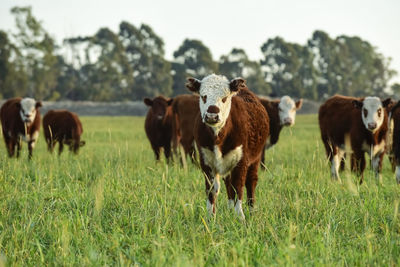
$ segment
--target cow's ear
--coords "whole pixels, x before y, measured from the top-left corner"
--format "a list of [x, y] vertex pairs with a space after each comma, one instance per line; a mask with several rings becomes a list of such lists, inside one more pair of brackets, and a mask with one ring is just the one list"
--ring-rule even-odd
[[303, 101], [303, 99], [299, 99], [299, 100], [295, 102], [296, 108], [298, 110], [302, 107]]
[[245, 80], [241, 78], [236, 78], [232, 80], [231, 81], [229, 85], [230, 89], [232, 92], [236, 92], [246, 87]]
[[358, 100], [353, 100], [352, 103], [355, 108], [361, 109], [363, 105], [363, 102]]
[[148, 98], [144, 98], [144, 103], [148, 106], [152, 106], [153, 105], [153, 101], [152, 100]]
[[189, 78], [188, 78], [186, 83], [185, 85], [190, 91], [195, 92], [199, 92], [201, 84], [201, 83], [202, 82], [197, 79], [191, 77]]
[[383, 101], [382, 102], [383, 107], [387, 108], [388, 107], [392, 106], [393, 104], [392, 100], [390, 99], [392, 98], [388, 98]]
[[35, 109], [42, 107], [42, 102], [41, 101], [37, 101], [35, 107], [37, 108]]
[[171, 98], [168, 100], [167, 101], [168, 106], [170, 106], [173, 102], [173, 98]]
[[21, 103], [20, 102], [16, 102], [15, 105], [16, 107], [20, 109], [21, 107]]

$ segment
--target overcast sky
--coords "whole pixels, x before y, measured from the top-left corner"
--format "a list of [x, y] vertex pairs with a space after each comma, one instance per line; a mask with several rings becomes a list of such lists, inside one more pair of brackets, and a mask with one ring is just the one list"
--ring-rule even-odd
[[[174, 51], [180, 46], [185, 38], [198, 39], [210, 48], [215, 61], [223, 54], [227, 54], [234, 47], [243, 48], [252, 59], [261, 59], [260, 47], [269, 38], [280, 36], [287, 41], [305, 44], [314, 30], [319, 29], [325, 31], [332, 37], [343, 34], [351, 36], [356, 35], [376, 46], [379, 52], [393, 59], [391, 66], [400, 73], [400, 0], [253, 0], [199, 0], [195, 1], [185, 0], [142, 0], [67, 0], [0, 0], [0, 29], [11, 30], [15, 27], [14, 20], [10, 13], [10, 7], [32, 5], [34, 16], [43, 22], [45, 29], [60, 42], [63, 38], [81, 35], [92, 35], [101, 27], [108, 27], [117, 32], [119, 23], [124, 20], [138, 26], [142, 23], [150, 25], [153, 29], [165, 42], [166, 58], [171, 60]], [[400, 82], [399, 74], [394, 80]]]

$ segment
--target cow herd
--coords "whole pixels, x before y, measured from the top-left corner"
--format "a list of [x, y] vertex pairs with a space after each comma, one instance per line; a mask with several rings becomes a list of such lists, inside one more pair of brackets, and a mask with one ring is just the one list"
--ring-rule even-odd
[[[292, 126], [295, 122], [296, 111], [302, 107], [302, 100], [294, 101], [287, 95], [278, 100], [257, 97], [248, 89], [244, 80], [239, 77], [230, 81], [225, 77], [213, 74], [201, 79], [189, 78], [186, 86], [194, 95], [180, 95], [170, 99], [160, 96], [153, 99], [144, 99], [145, 104], [150, 106], [146, 119], [145, 129], [157, 159], [159, 159], [160, 147], [164, 148], [165, 155], [168, 161], [176, 152], [178, 145], [182, 145], [184, 152], [194, 159], [196, 156], [195, 147], [197, 147], [201, 169], [204, 174], [207, 199], [207, 209], [210, 215], [215, 215], [215, 202], [220, 189], [220, 179], [223, 178], [228, 196], [228, 203], [241, 220], [245, 218], [242, 207], [244, 188], [247, 192], [247, 201], [251, 211], [254, 204], [254, 195], [258, 177], [258, 169], [260, 162], [264, 162], [264, 151], [277, 143], [281, 131], [284, 126]], [[384, 154], [388, 152], [392, 167], [396, 174], [397, 182], [400, 183], [400, 100], [397, 104], [389, 98], [383, 101], [377, 97], [358, 98], [335, 95], [320, 106], [318, 117], [322, 139], [331, 168], [331, 175], [334, 180], [340, 180], [339, 171], [344, 169], [347, 155], [352, 170], [360, 176], [360, 185], [363, 181], [363, 172], [366, 166], [365, 153], [370, 155], [372, 168], [379, 180]]]
[[[42, 103], [31, 98], [14, 98], [6, 101], [2, 106], [0, 110], [0, 117], [3, 135], [6, 147], [9, 157], [19, 157], [22, 144], [22, 141], [27, 142], [29, 151], [28, 158], [32, 159], [32, 152], [39, 135], [41, 118], [39, 109], [42, 105]], [[67, 144], [72, 152], [78, 153], [79, 147], [83, 146], [85, 142], [79, 139], [83, 131], [81, 122], [76, 114], [66, 110], [49, 110], [43, 118], [43, 127], [45, 139], [48, 146], [48, 150], [52, 152], [57, 142], [59, 143], [59, 155], [63, 150], [63, 145]]]

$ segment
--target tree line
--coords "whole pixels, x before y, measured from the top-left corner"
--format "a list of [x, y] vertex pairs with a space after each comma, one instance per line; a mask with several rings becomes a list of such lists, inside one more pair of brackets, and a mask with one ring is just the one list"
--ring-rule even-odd
[[278, 96], [287, 95], [315, 100], [322, 100], [334, 94], [358, 96], [375, 95], [382, 97], [400, 95], [400, 84], [389, 84], [391, 79], [397, 72], [390, 67], [390, 58], [379, 53], [373, 45], [359, 37], [343, 35], [333, 38], [323, 31], [315, 31], [305, 45], [288, 42], [280, 37], [270, 38], [261, 46], [262, 60], [251, 60], [244, 49], [235, 48], [215, 61], [209, 48], [199, 40], [186, 39], [174, 53], [172, 62], [165, 59], [164, 43], [162, 38], [155, 33], [149, 25], [144, 24], [137, 26], [122, 20], [116, 33], [108, 28], [100, 28], [94, 35], [64, 39], [61, 45], [48, 33], [39, 20], [34, 17], [31, 7], [15, 7], [10, 10], [15, 19], [16, 29], [12, 32], [0, 31], [0, 98], [10, 98], [16, 96], [29, 96], [44, 100], [73, 100], [114, 101], [137, 100], [158, 95], [172, 96], [188, 92], [185, 86], [185, 79], [190, 76], [201, 78], [212, 73], [225, 74], [229, 79], [240, 76], [246, 79], [248, 87], [256, 93], [261, 95]]

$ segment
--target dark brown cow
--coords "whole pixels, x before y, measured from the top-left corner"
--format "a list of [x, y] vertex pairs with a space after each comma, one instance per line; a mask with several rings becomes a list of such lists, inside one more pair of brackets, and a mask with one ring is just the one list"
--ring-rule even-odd
[[288, 96], [284, 96], [278, 100], [272, 100], [264, 98], [260, 98], [260, 101], [264, 107], [267, 111], [269, 118], [269, 122], [270, 136], [267, 140], [267, 142], [262, 155], [262, 163], [265, 164], [265, 150], [271, 147], [277, 143], [279, 139], [280, 132], [284, 126], [294, 126], [295, 122], [296, 111], [300, 109], [302, 105], [302, 99], [295, 102]]
[[48, 150], [52, 153], [57, 142], [59, 143], [59, 156], [62, 152], [64, 143], [69, 146], [69, 150], [77, 154], [79, 150], [79, 148], [85, 145], [85, 141], [81, 141], [81, 137], [83, 130], [81, 122], [76, 114], [67, 110], [49, 110], [43, 118], [43, 124], [44, 136], [48, 146]]
[[156, 160], [160, 160], [160, 149], [163, 148], [165, 156], [168, 162], [171, 155], [172, 128], [172, 109], [171, 105], [174, 99], [167, 99], [162, 96], [158, 96], [152, 100], [148, 98], [143, 99], [145, 104], [150, 107], [146, 117], [145, 124], [145, 130], [148, 138], [151, 144], [153, 150], [155, 154]]
[[345, 145], [348, 139], [350, 142], [352, 151], [351, 162], [351, 169], [361, 175], [360, 184], [363, 182], [363, 172], [366, 164], [364, 154], [367, 152], [371, 157], [371, 164], [377, 178], [379, 179], [385, 149], [386, 137], [388, 129], [388, 114], [387, 107], [391, 104], [391, 99], [387, 99], [383, 102], [377, 97], [356, 98], [337, 95], [327, 100], [319, 109], [319, 122], [322, 138], [328, 158], [331, 163], [331, 174], [334, 179], [339, 179], [339, 167], [344, 168]]
[[392, 143], [388, 145], [388, 149], [392, 152], [389, 155], [390, 160], [392, 164], [392, 170], [396, 172], [396, 179], [398, 184], [400, 184], [400, 101], [395, 104], [391, 111], [391, 129], [393, 130], [392, 134], [393, 135], [389, 137], [391, 142]]
[[1, 119], [3, 135], [7, 149], [9, 157], [13, 157], [15, 153], [15, 147], [17, 147], [17, 151], [16, 156], [19, 157], [22, 139], [27, 142], [29, 151], [28, 158], [31, 159], [34, 146], [39, 135], [40, 125], [40, 113], [39, 109], [42, 105], [40, 101], [38, 102], [31, 98], [13, 98], [4, 103], [0, 110], [0, 119]]
[[199, 96], [193, 95], [180, 95], [175, 97], [172, 105], [173, 117], [173, 136], [172, 138], [173, 142], [174, 150], [176, 150], [178, 144], [181, 144], [184, 150], [185, 154], [190, 156], [193, 160], [194, 152], [195, 152], [194, 145], [194, 126], [196, 118], [199, 112]]
[[241, 219], [245, 218], [242, 207], [243, 187], [246, 186], [248, 203], [251, 208], [254, 204], [255, 198], [254, 194], [258, 178], [258, 168], [261, 158], [261, 153], [269, 132], [269, 126], [268, 115], [258, 99], [247, 87], [244, 80], [240, 78], [235, 79], [229, 82], [226, 77], [213, 74], [206, 77], [201, 81], [190, 77], [186, 86], [192, 91], [200, 94], [199, 106], [200, 112], [196, 119], [194, 135], [199, 150], [201, 167], [205, 175], [206, 193], [208, 195], [207, 208], [210, 214], [215, 214], [215, 201], [220, 188], [219, 176], [224, 177], [230, 206], [234, 208]]

